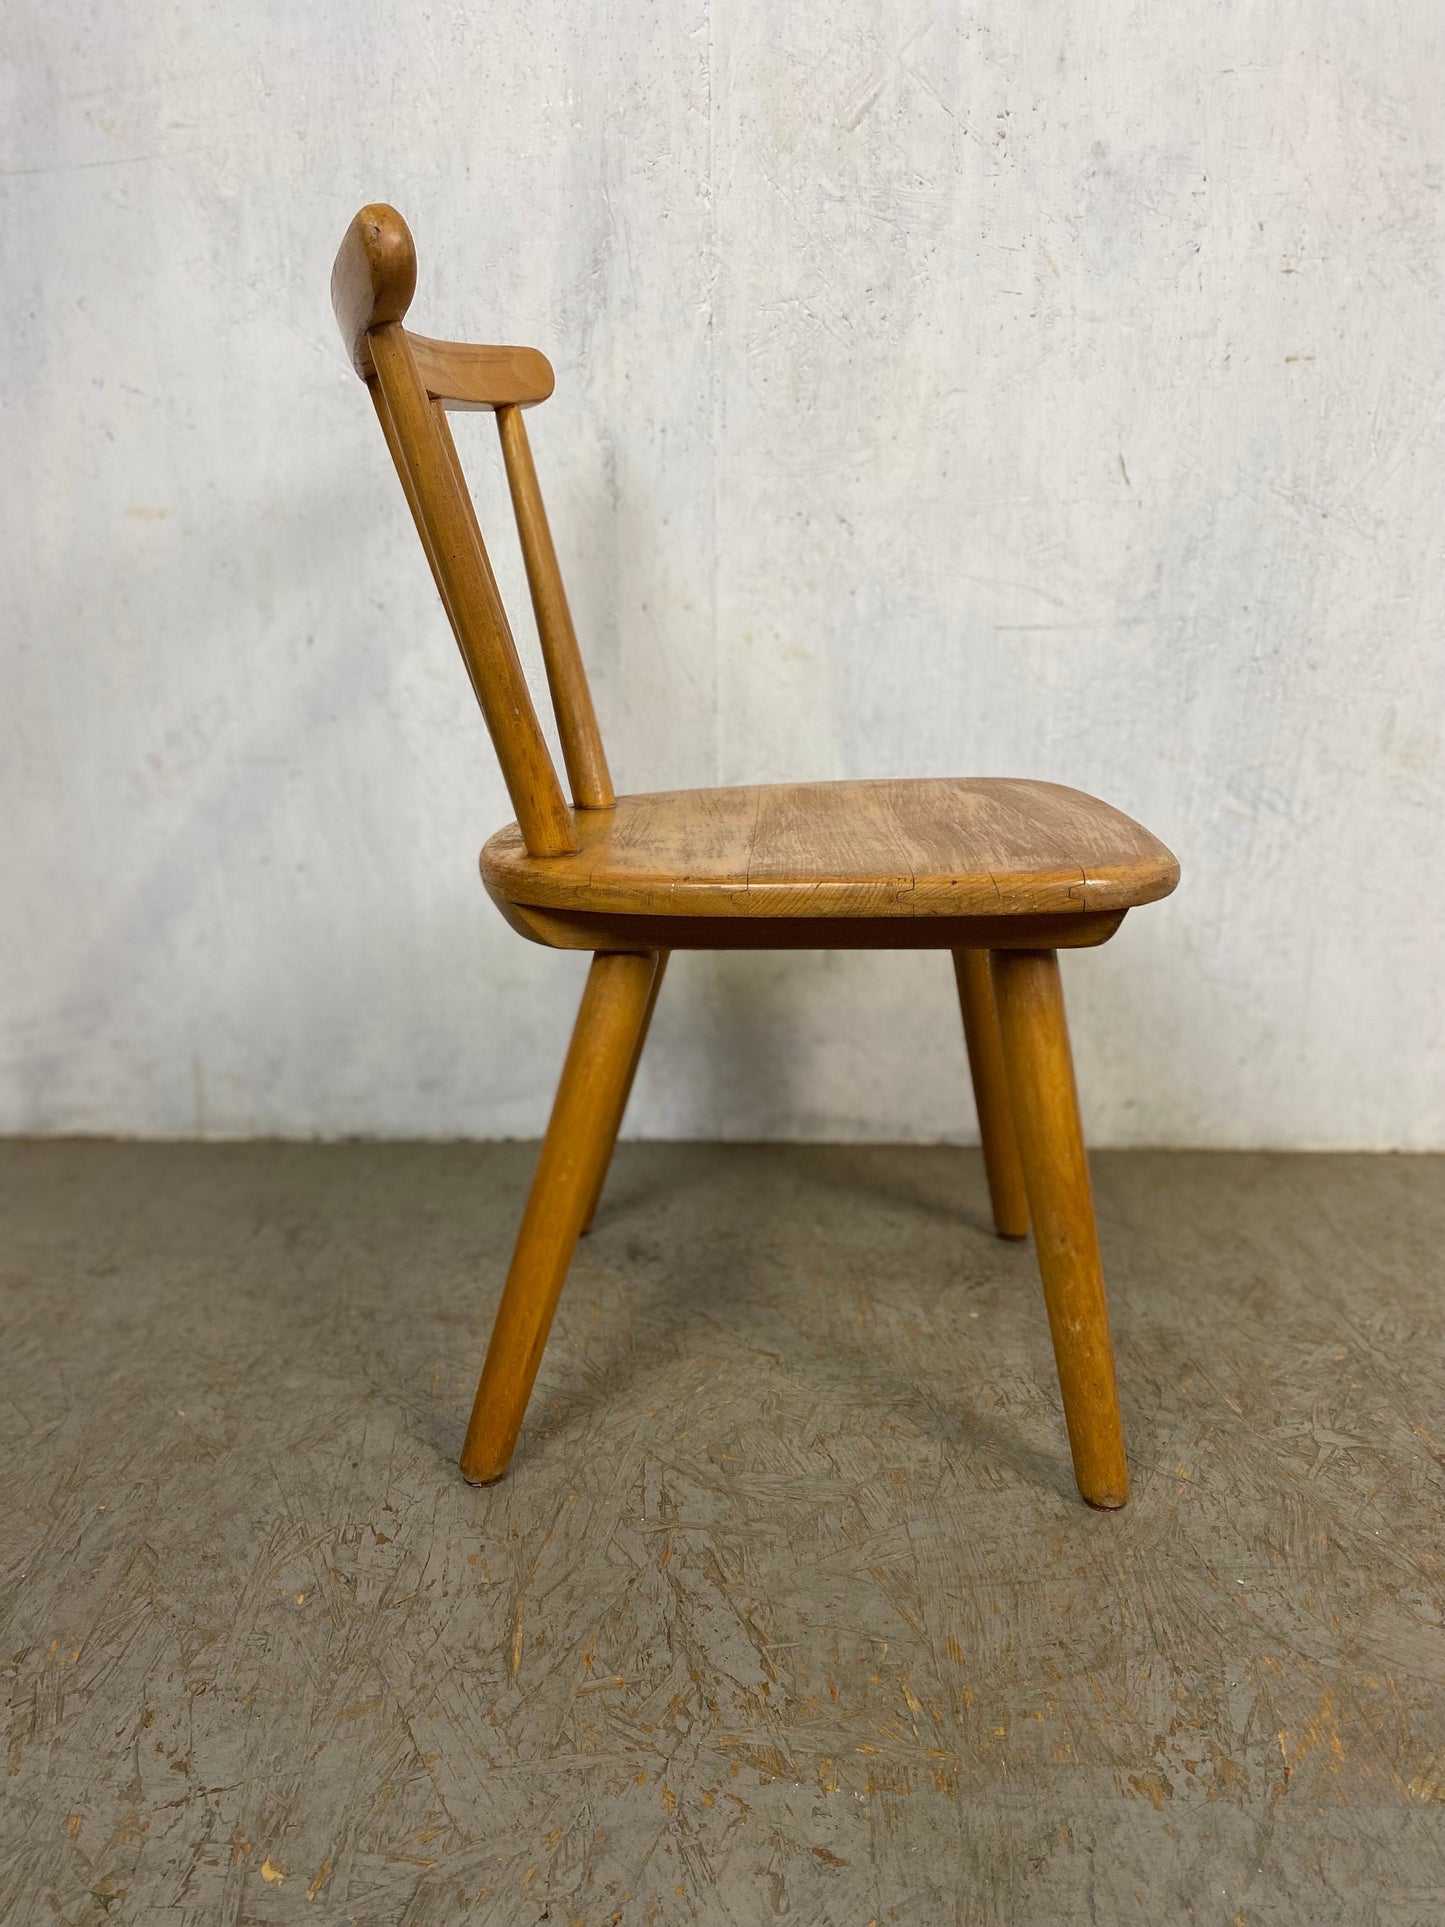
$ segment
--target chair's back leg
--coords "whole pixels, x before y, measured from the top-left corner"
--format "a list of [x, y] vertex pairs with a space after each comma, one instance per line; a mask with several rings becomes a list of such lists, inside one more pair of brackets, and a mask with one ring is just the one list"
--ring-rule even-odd
[[992, 971], [1009, 1088], [1077, 1482], [1082, 1496], [1092, 1505], [1114, 1508], [1127, 1502], [1128, 1482], [1103, 1276], [1056, 953], [1052, 951], [994, 951]]
[[638, 1067], [645, 1047], [653, 1015], [671, 952], [659, 952], [658, 963], [632, 1057], [613, 1117], [606, 1128], [607, 1140], [605, 1153], [598, 1167], [595, 1189], [583, 1219], [582, 1233], [590, 1231], [606, 1180]]
[[1029, 1227], [1027, 1196], [1012, 1117], [988, 951], [961, 948], [952, 952], [995, 1228], [1000, 1236], [1012, 1239], [1026, 1238]]
[[594, 955], [479, 1383], [461, 1457], [462, 1474], [475, 1484], [500, 1479], [510, 1461], [577, 1238], [597, 1192], [615, 1134], [658, 969], [657, 953]]

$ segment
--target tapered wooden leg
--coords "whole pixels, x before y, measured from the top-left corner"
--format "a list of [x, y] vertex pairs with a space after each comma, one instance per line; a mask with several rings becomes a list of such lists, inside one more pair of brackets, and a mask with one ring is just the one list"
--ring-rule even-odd
[[650, 1025], [671, 952], [659, 952], [658, 963], [630, 1064], [609, 1129], [605, 1154], [599, 1166], [595, 1188], [583, 1220], [582, 1233], [590, 1231], [605, 1183], [634, 1080], [646, 1043]]
[[657, 972], [658, 954], [598, 954], [594, 958], [528, 1199], [461, 1454], [461, 1472], [473, 1484], [500, 1479], [510, 1460], [583, 1219], [599, 1187]]
[[1113, 1509], [1126, 1503], [1129, 1487], [1102, 1270], [1056, 953], [1049, 951], [1001, 951], [993, 953], [992, 971], [1012, 1109], [1035, 1236], [1076, 1479], [1082, 1496], [1092, 1505]]
[[1029, 1227], [1028, 1203], [1011, 1110], [988, 951], [961, 948], [952, 952], [994, 1221], [999, 1236], [1014, 1239], [1026, 1238]]

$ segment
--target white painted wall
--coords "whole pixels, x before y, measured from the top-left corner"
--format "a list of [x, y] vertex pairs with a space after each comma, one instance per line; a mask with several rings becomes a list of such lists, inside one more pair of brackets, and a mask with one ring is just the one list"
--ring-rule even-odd
[[[540, 344], [558, 368], [558, 397], [530, 421], [614, 764], [623, 787], [941, 772], [1033, 774], [1091, 788], [1143, 819], [1183, 858], [1179, 895], [1132, 918], [1110, 949], [1066, 964], [1088, 1120], [1096, 1143], [1418, 1146], [1445, 1144], [1441, 209], [1445, 18], [1437, 0], [1236, 0], [1196, 8], [988, 0], [960, 9], [860, 0], [289, 5], [12, 0], [3, 123], [4, 333], [1, 1126], [29, 1132], [521, 1134], [541, 1127], [584, 967], [515, 939], [481, 894], [474, 851], [509, 811], [373, 420], [336, 340], [326, 293], [332, 252], [357, 205], [387, 197], [408, 215], [422, 251], [420, 329]], [[974, 1127], [946, 958], [798, 955], [677, 960], [629, 1124], [638, 1134], [962, 1138]], [[505, 587], [520, 589], [485, 417], [465, 425]]]

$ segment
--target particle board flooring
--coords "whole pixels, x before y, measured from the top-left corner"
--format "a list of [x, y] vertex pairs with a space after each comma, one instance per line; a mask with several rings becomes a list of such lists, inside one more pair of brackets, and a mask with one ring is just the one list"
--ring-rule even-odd
[[1435, 1927], [1445, 1916], [1444, 1159], [1113, 1152], [1093, 1160], [1136, 1493], [1124, 1514], [1091, 1513], [1074, 1495], [1032, 1251], [989, 1236], [978, 1153], [934, 1148], [626, 1145], [566, 1293], [512, 1475], [490, 1491], [464, 1486], [453, 1463], [534, 1154], [530, 1145], [0, 1145], [0, 1602], [9, 1756], [0, 1815], [0, 1919], [7, 1923], [580, 1923], [952, 1927], [1108, 1923]]

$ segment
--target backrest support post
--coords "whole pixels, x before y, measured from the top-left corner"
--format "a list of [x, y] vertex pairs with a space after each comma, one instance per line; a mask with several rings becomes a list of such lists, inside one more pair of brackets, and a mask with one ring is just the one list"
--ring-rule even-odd
[[525, 844], [532, 857], [567, 854], [579, 848], [578, 832], [538, 722], [445, 413], [449, 407], [496, 411], [509, 485], [567, 770], [577, 808], [604, 809], [614, 806], [611, 780], [520, 413], [551, 395], [555, 379], [547, 358], [534, 349], [439, 341], [413, 334], [402, 326], [416, 288], [416, 255], [408, 227], [396, 209], [378, 202], [361, 209], [343, 239], [332, 273], [332, 304], [355, 371], [367, 384], [431, 569], [493, 741]]
[[402, 480], [472, 684], [493, 741], [527, 849], [535, 856], [564, 854], [576, 849], [579, 842], [532, 704], [514, 642], [483, 545], [444, 415], [432, 402], [412, 360], [405, 331], [397, 319], [368, 330], [367, 344], [382, 398], [378, 409]]
[[574, 804], [583, 809], [611, 809], [616, 799], [534, 466], [521, 408], [513, 403], [496, 407], [495, 416], [552, 701]]

